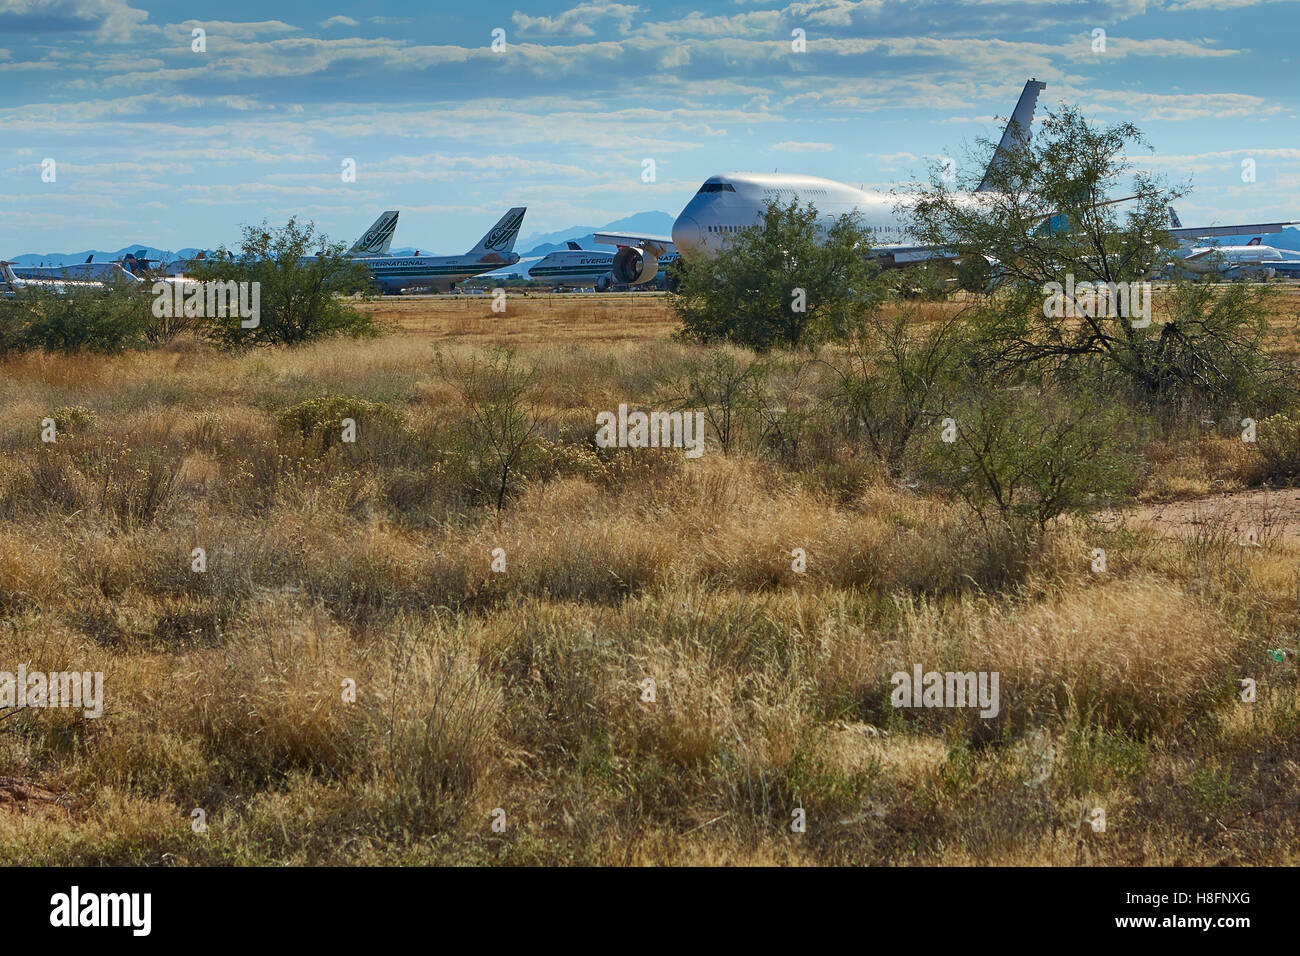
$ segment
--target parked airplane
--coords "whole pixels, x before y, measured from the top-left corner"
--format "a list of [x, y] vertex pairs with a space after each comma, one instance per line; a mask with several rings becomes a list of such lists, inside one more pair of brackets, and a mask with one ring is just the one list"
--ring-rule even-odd
[[10, 262], [0, 260], [0, 295], [9, 297], [26, 290], [40, 290], [49, 291], [62, 295], [81, 290], [105, 289], [107, 282], [97, 280], [49, 277], [22, 277], [17, 275]]
[[[566, 250], [552, 251], [528, 269], [530, 278], [549, 280], [556, 287], [591, 287], [601, 292], [607, 291], [616, 284], [613, 271], [616, 253], [597, 250], [583, 250], [577, 242], [568, 240]], [[665, 277], [664, 268], [678, 257], [675, 253], [667, 253], [657, 258], [658, 278], [662, 281]], [[622, 283], [640, 285], [644, 283]]]
[[56, 282], [86, 283], [91, 282], [102, 285], [112, 283], [133, 283], [138, 281], [122, 261], [116, 260], [108, 262], [93, 263], [93, 253], [84, 263], [61, 266], [12, 266], [13, 271], [16, 277], [41, 283]]
[[603, 292], [612, 282], [612, 264], [616, 253], [596, 250], [582, 250], [578, 243], [569, 240], [566, 250], [554, 251], [544, 256], [528, 269], [530, 278], [547, 280], [557, 287], [594, 287]]
[[[647, 282], [658, 273], [657, 259], [672, 249], [688, 258], [709, 257], [724, 248], [738, 232], [761, 221], [768, 202], [811, 204], [817, 208], [819, 225], [826, 230], [844, 214], [858, 214], [863, 225], [872, 229], [879, 244], [872, 249], [886, 267], [944, 257], [943, 252], [903, 241], [909, 237], [898, 208], [907, 204], [907, 197], [888, 192], [867, 191], [827, 179], [801, 174], [732, 173], [710, 177], [682, 210], [673, 225], [671, 237], [622, 234], [596, 234], [595, 241], [619, 246], [613, 266], [615, 280], [632, 284]], [[991, 177], [1008, 149], [1029, 141], [1030, 129], [1039, 94], [1047, 85], [1032, 78], [1025, 86], [977, 192], [989, 190]]]
[[[615, 280], [632, 284], [647, 282], [657, 273], [657, 259], [671, 248], [687, 258], [707, 258], [725, 249], [737, 233], [762, 221], [768, 202], [812, 204], [817, 210], [819, 224], [824, 231], [844, 214], [857, 214], [863, 225], [874, 232], [873, 254], [885, 268], [951, 257], [949, 251], [908, 241], [907, 207], [914, 200], [906, 193], [861, 190], [836, 181], [800, 174], [733, 173], [709, 177], [683, 209], [673, 224], [672, 237], [623, 234], [597, 234], [595, 241], [619, 246], [612, 268]], [[1008, 152], [1029, 143], [1034, 112], [1045, 83], [1031, 78], [1025, 85], [981, 181], [974, 191], [959, 196], [957, 201], [974, 205], [981, 201], [980, 194], [990, 191], [997, 171]], [[1244, 233], [1278, 231], [1289, 223], [1271, 223], [1242, 226], [1192, 228], [1183, 231], [1195, 235], [1239, 235]]]
[[[381, 257], [388, 255], [400, 214], [400, 210], [390, 210], [382, 213], [345, 253], [353, 258]], [[177, 259], [162, 266], [162, 271], [169, 277], [181, 277], [206, 260], [207, 254], [201, 250], [191, 259]], [[127, 255], [128, 268], [134, 275], [147, 269], [151, 260]]]
[[514, 207], [468, 252], [460, 256], [427, 256], [393, 257], [384, 255], [357, 257], [369, 267], [376, 283], [385, 293], [394, 294], [411, 287], [431, 287], [443, 292], [451, 291], [459, 281], [515, 264], [521, 258], [512, 250], [527, 208]]
[[[1300, 276], [1300, 256], [1285, 253], [1274, 247], [1262, 244], [1262, 234], [1279, 232], [1281, 227], [1298, 223], [1260, 224], [1256, 227], [1246, 226], [1217, 227], [1213, 230], [1184, 228], [1175, 210], [1170, 206], [1171, 234], [1181, 240], [1172, 265], [1178, 268], [1197, 275], [1219, 273], [1229, 278], [1247, 277], [1272, 278], [1277, 275]], [[1243, 245], [1221, 245], [1204, 242], [1214, 234], [1240, 236], [1261, 233]]]

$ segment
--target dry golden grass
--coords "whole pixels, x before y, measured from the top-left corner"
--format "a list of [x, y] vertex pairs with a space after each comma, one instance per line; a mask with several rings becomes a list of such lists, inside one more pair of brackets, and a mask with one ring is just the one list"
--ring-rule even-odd
[[[678, 452], [594, 453], [592, 411], [653, 398], [657, 376], [699, 352], [665, 340], [673, 325], [657, 296], [511, 301], [511, 314], [492, 316], [487, 300], [375, 302], [403, 331], [374, 341], [229, 355], [190, 342], [120, 359], [27, 355], [0, 362], [0, 669], [103, 671], [105, 716], [31, 709], [0, 719], [0, 778], [57, 795], [26, 812], [0, 801], [0, 859], [7, 863], [1083, 864], [1287, 864], [1300, 858], [1295, 539], [1277, 534], [1248, 549], [1222, 536], [1060, 522], [1014, 586], [999, 592], [978, 586], [989, 554], [955, 505], [893, 484], [850, 456], [813, 467], [778, 463], [747, 448], [687, 462]], [[508, 341], [543, 370], [547, 452], [500, 513], [476, 499], [449, 456], [464, 408], [433, 367], [435, 346], [454, 357]], [[919, 663], [932, 670], [998, 670], [1002, 708], [994, 721], [953, 710], [900, 711], [890, 706], [891, 674]], [[321, 395], [354, 395], [396, 410], [401, 426], [362, 420], [356, 447], [315, 444], [276, 423], [284, 408]], [[1153, 499], [1229, 487], [1239, 449], [1210, 438], [1153, 451]], [[39, 442], [39, 419], [77, 404], [94, 412], [47, 447]], [[1088, 806], [1107, 809], [1105, 834], [1080, 823]], [[1092, 573], [1089, 553], [1106, 548], [1108, 571]], [[792, 809], [807, 811], [807, 833], [790, 832]], [[206, 548], [207, 572], [190, 571], [193, 548]], [[1240, 701], [1241, 679], [1257, 681], [1258, 700]], [[505, 549], [507, 571], [492, 572], [492, 549]], [[792, 570], [794, 548], [807, 552], [807, 572]], [[190, 828], [194, 808], [205, 810], [207, 832]]]

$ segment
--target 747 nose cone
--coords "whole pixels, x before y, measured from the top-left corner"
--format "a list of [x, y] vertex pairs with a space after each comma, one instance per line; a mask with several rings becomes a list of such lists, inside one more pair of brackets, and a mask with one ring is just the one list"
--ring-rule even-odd
[[674, 245], [679, 253], [685, 255], [698, 250], [702, 243], [702, 230], [694, 218], [686, 215], [681, 215], [675, 220], [671, 234]]

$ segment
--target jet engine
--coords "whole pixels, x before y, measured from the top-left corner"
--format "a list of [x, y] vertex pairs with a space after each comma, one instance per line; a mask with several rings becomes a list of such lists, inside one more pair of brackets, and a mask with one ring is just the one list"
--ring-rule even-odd
[[622, 284], [639, 285], [649, 282], [655, 278], [659, 269], [657, 257], [640, 246], [627, 246], [619, 249], [613, 260], [612, 271], [615, 281]]
[[1267, 281], [1273, 279], [1277, 274], [1276, 270], [1268, 266], [1254, 265], [1246, 265], [1239, 268], [1239, 275], [1242, 279], [1246, 279], [1260, 281]]

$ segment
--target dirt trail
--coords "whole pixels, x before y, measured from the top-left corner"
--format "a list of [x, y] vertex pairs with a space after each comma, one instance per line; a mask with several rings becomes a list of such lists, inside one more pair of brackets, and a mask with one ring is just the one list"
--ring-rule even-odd
[[1300, 543], [1300, 488], [1271, 489], [1262, 488], [1197, 499], [1142, 506], [1121, 516], [1109, 516], [1136, 525], [1148, 525], [1165, 533], [1188, 536], [1197, 535], [1219, 535], [1243, 544], [1285, 541], [1291, 544]]

